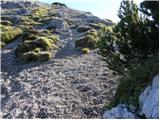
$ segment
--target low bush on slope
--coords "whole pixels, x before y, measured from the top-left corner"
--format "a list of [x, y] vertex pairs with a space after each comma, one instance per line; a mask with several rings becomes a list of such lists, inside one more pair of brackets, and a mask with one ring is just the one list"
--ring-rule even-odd
[[90, 52], [89, 48], [82, 48], [82, 52], [85, 54], [88, 54]]
[[66, 7], [66, 5], [62, 3], [59, 2], [55, 2], [51, 4], [54, 6], [54, 5], [58, 6], [61, 6]]
[[4, 45], [9, 43], [13, 41], [16, 37], [22, 33], [22, 30], [19, 28], [17, 28], [12, 26], [0, 25], [1, 33], [1, 47], [4, 47]]
[[34, 9], [31, 15], [31, 16], [34, 20], [38, 20], [43, 18], [47, 16], [48, 16], [48, 9], [46, 8], [40, 8], [42, 7]]
[[25, 63], [38, 60], [41, 61], [46, 61], [50, 59], [51, 57], [51, 53], [50, 51], [55, 49], [57, 48], [56, 43], [58, 39], [58, 37], [53, 35], [51, 37], [48, 31], [48, 34], [43, 31], [40, 32], [36, 31], [30, 31], [23, 34], [23, 40], [24, 42], [18, 46], [18, 48], [16, 50], [16, 55], [19, 61], [23, 63]]
[[140, 95], [146, 87], [152, 83], [152, 79], [159, 73], [159, 70], [157, 66], [159, 65], [158, 56], [152, 56], [152, 58], [151, 58], [146, 61], [144, 61], [139, 64], [133, 64], [131, 68], [126, 71], [120, 80], [118, 87], [116, 91], [116, 93], [110, 104], [106, 107], [110, 108], [117, 105], [117, 104], [122, 103], [130, 105], [131, 104], [138, 108], [139, 106], [139, 100], [138, 100]]
[[42, 25], [42, 23], [38, 21], [36, 21], [29, 15], [21, 17], [21, 23], [20, 23], [22, 28], [25, 29], [31, 29], [35, 26], [40, 25]]
[[98, 41], [97, 31], [95, 30], [89, 30], [91, 31], [87, 31], [84, 36], [85, 37], [81, 37], [76, 40], [75, 44], [76, 48], [88, 48], [92, 49], [96, 48], [96, 45]]

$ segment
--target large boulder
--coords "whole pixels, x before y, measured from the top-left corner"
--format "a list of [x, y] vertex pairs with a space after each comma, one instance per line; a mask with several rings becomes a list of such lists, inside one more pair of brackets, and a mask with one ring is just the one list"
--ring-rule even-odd
[[152, 85], [147, 87], [141, 95], [140, 95], [139, 99], [140, 107], [140, 112], [141, 110], [140, 114], [142, 115], [145, 115], [146, 118], [150, 118], [150, 119], [154, 118], [155, 119], [159, 118], [159, 76], [157, 75], [153, 80]]
[[106, 119], [134, 119], [138, 118], [134, 113], [130, 112], [125, 104], [120, 104], [116, 107], [114, 107], [110, 110], [106, 110], [104, 114], [103, 113], [103, 118]]
[[68, 25], [62, 18], [54, 17], [54, 19], [53, 19], [47, 23], [44, 27], [44, 28], [51, 29], [63, 29], [68, 27]]

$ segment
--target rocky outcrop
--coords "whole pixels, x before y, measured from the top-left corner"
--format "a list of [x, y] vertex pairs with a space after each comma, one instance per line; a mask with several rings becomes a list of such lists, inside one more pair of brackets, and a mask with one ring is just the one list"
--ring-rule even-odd
[[48, 28], [57, 29], [64, 29], [68, 27], [68, 24], [61, 18], [55, 17], [45, 25], [44, 28]]
[[134, 113], [130, 112], [125, 104], [119, 104], [118, 106], [113, 108], [110, 110], [105, 111], [104, 115], [103, 116], [104, 119], [137, 119], [138, 118]]
[[139, 98], [140, 108], [140, 112], [141, 110], [140, 114], [142, 115], [144, 114], [146, 118], [153, 119], [153, 118], [155, 119], [159, 118], [159, 76], [157, 75], [153, 80], [153, 82], [151, 86], [148, 86], [140, 96]]
[[[134, 110], [128, 109], [126, 105], [124, 104], [120, 104], [116, 107], [115, 107], [110, 110], [106, 110], [103, 115], [103, 118], [106, 119], [132, 119], [139, 118], [135, 115], [137, 114], [139, 116], [144, 116], [149, 119], [158, 119], [159, 117], [159, 77], [158, 75], [154, 77], [153, 81], [151, 86], [146, 87], [146, 88], [143, 93], [139, 96], [139, 103], [140, 107], [137, 109], [139, 109], [137, 113], [136, 111], [136, 114], [134, 114], [135, 112]], [[134, 108], [133, 105], [132, 108]]]

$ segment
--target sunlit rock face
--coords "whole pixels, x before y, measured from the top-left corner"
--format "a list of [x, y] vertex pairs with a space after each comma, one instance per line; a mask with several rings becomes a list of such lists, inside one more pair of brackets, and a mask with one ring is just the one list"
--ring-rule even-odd
[[141, 95], [140, 94], [139, 100], [141, 111], [140, 115], [141, 114], [144, 114], [146, 118], [150, 118], [150, 119], [154, 118], [155, 119], [159, 118], [159, 76], [157, 75], [153, 80], [152, 85], [147, 87]]
[[125, 104], [119, 104], [118, 106], [114, 107], [110, 110], [105, 111], [104, 115], [103, 113], [103, 118], [106, 119], [137, 119], [138, 118], [134, 113], [130, 112]]

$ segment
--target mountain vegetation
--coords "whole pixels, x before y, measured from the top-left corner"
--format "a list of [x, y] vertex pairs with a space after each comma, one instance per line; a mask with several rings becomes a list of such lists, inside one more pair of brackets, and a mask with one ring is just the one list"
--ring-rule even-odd
[[[131, 113], [130, 106], [133, 105], [136, 110], [130, 114], [131, 118], [135, 115], [139, 118], [147, 118], [138, 113], [140, 104], [139, 97], [144, 98], [143, 93], [148, 85], [151, 85], [153, 77], [159, 73], [158, 64], [159, 66], [159, 1], [142, 1], [139, 7], [133, 1], [125, 0], [122, 1], [118, 12], [119, 22], [115, 23], [108, 19], [102, 19], [95, 16], [92, 13], [75, 10], [62, 3], [56, 2], [51, 4], [47, 4], [34, 0], [1, 0], [1, 16], [0, 29], [1, 39], [0, 43], [1, 51], [1, 107], [1, 116], [8, 119], [15, 118], [42, 118], [52, 118], [56, 119], [63, 118], [71, 119], [94, 118], [103, 118], [106, 109], [111, 109], [111, 114], [117, 111], [123, 113]], [[157, 84], [158, 75], [155, 83], [153, 84]], [[156, 91], [159, 86], [155, 85]], [[116, 108], [118, 105], [118, 111]]]
[[125, 103], [129, 105], [132, 104], [138, 107], [138, 97], [143, 91], [146, 86], [151, 83], [154, 76], [159, 73], [158, 65], [159, 65], [158, 53], [159, 45], [159, 5], [158, 1], [145, 1], [140, 4], [140, 8], [132, 1], [122, 1], [118, 14], [120, 21], [114, 26], [110, 29], [105, 27], [100, 31], [100, 37], [98, 45], [99, 49], [99, 53], [103, 56], [108, 65], [109, 68], [117, 72], [117, 74], [121, 75], [120, 82], [117, 89], [113, 99], [108, 107], [113, 107], [120, 103]]

